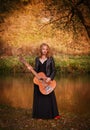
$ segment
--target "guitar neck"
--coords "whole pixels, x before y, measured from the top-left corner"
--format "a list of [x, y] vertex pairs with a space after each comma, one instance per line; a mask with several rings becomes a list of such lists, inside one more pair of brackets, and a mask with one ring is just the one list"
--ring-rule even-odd
[[32, 72], [33, 74], [34, 75], [39, 79], [38, 73], [34, 70], [30, 64], [26, 62], [23, 62], [25, 66], [26, 66], [28, 70]]
[[34, 69], [29, 70], [32, 72], [34, 76], [36, 76], [39, 80], [39, 77], [37, 73]]

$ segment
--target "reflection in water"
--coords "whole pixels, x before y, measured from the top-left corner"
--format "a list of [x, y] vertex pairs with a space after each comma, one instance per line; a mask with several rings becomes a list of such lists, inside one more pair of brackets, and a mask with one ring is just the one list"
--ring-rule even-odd
[[63, 111], [64, 110], [65, 112], [65, 110], [77, 112], [81, 113], [84, 112], [89, 112], [90, 110], [90, 102], [89, 104], [90, 100], [90, 76], [80, 77], [71, 77], [67, 76], [69, 77], [63, 77], [59, 80], [57, 82], [57, 86], [56, 93], [59, 109]]
[[[72, 111], [81, 113], [84, 112], [89, 112], [90, 110], [90, 103], [89, 105], [90, 97], [90, 80], [89, 82], [90, 76], [74, 77], [69, 76], [67, 77], [61, 77], [56, 78], [57, 82], [57, 86], [55, 90], [58, 106], [59, 110], [62, 111]], [[32, 79], [33, 79], [31, 75], [22, 75], [18, 76], [4, 76], [6, 77], [0, 76], [0, 104], [8, 104], [15, 107], [31, 108], [32, 107], [33, 95], [33, 84]]]
[[32, 104], [32, 97], [33, 93], [32, 95], [33, 92], [31, 79], [29, 77], [25, 76], [24, 77], [20, 76], [21, 77], [4, 77], [0, 79], [0, 103], [7, 104], [8, 104], [15, 107], [21, 107], [30, 108]]

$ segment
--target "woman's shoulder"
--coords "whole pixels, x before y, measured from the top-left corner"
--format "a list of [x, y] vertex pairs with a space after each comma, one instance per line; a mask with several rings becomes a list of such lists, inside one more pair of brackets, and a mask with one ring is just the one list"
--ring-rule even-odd
[[53, 56], [50, 56], [48, 59], [49, 62], [54, 62], [54, 60]]
[[35, 56], [35, 61], [38, 61], [39, 59], [38, 55], [36, 58]]
[[[53, 56], [48, 57], [47, 59], [51, 61], [54, 60]], [[38, 55], [35, 59], [35, 61], [39, 61], [39, 57], [40, 58]]]
[[54, 60], [53, 56], [50, 56], [49, 58], [50, 60]]

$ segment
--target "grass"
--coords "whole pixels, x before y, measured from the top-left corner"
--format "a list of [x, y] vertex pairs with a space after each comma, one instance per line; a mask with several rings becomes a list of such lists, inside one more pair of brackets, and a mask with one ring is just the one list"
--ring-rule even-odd
[[[62, 55], [57, 55], [59, 56], [54, 56], [56, 67], [57, 73], [62, 73], [60, 74], [67, 73], [75, 73], [73, 74], [80, 73], [90, 73], [90, 56], [85, 55], [79, 56]], [[0, 73], [15, 73], [24, 72], [28, 72], [28, 71], [22, 63], [21, 64], [17, 57], [13, 56], [8, 56], [10, 57], [0, 58]], [[32, 65], [34, 67], [35, 56], [25, 56], [26, 61]]]
[[65, 56], [61, 56], [55, 57], [56, 63], [56, 67], [59, 71], [60, 70], [61, 73], [76, 73], [74, 74], [79, 73], [89, 73], [90, 71], [90, 63], [89, 56], [73, 56], [63, 55]]

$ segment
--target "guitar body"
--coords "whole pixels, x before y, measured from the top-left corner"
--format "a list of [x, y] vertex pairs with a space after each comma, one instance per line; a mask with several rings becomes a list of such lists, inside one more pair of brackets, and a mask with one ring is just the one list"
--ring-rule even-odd
[[27, 67], [27, 69], [33, 73], [33, 75], [35, 75], [35, 77], [34, 77], [33, 82], [39, 86], [39, 89], [42, 94], [46, 95], [50, 93], [55, 89], [56, 85], [56, 81], [55, 80], [51, 80], [51, 81], [47, 83], [45, 80], [47, 78], [45, 74], [42, 72], [38, 73], [34, 70], [30, 64], [26, 62], [26, 61], [23, 57], [19, 56], [19, 60]]
[[34, 77], [33, 82], [39, 86], [39, 89], [42, 94], [46, 95], [50, 93], [55, 89], [56, 85], [56, 81], [54, 80], [52, 80], [48, 83], [45, 82], [45, 80], [42, 80], [46, 78], [46, 76], [43, 72], [39, 72], [38, 74], [37, 72], [38, 77], [41, 77], [40, 81], [37, 77]]

